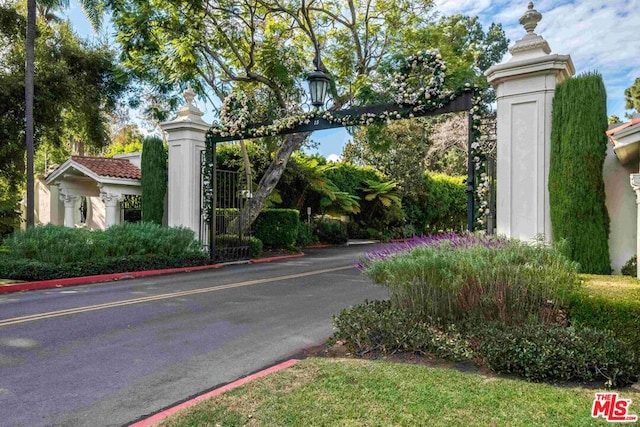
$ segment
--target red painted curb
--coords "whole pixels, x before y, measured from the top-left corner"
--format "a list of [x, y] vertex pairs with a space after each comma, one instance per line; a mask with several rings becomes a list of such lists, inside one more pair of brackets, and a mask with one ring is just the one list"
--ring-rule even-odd
[[201, 401], [221, 394], [225, 392], [241, 386], [251, 381], [282, 370], [294, 365], [300, 361], [297, 359], [291, 359], [240, 379], [198, 396], [192, 399], [162, 411], [150, 417], [130, 425], [129, 427], [150, 427], [179, 411], [190, 407]]
[[302, 257], [306, 254], [302, 253], [298, 253], [300, 254], [286, 255], [278, 256], [266, 258], [262, 258], [253, 260], [251, 260], [251, 263], [261, 263], [277, 261]]
[[[107, 282], [127, 279], [138, 278], [170, 274], [221, 268], [225, 265], [220, 263], [211, 265], [184, 267], [165, 269], [117, 273], [98, 275], [67, 278], [38, 281], [4, 285], [0, 286], [0, 294], [24, 291], [48, 289], [82, 285]], [[261, 263], [301, 257], [305, 255], [304, 253], [251, 260], [250, 263]]]
[[116, 273], [99, 275], [77, 277], [47, 280], [5, 285], [0, 287], [0, 294], [14, 292], [65, 287], [127, 279], [178, 273], [220, 268], [224, 264], [212, 264], [214, 265], [197, 266], [144, 271]]

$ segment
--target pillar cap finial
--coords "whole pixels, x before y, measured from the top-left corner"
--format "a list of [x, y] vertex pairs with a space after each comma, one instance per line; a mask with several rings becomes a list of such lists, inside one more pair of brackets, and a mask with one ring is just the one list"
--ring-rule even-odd
[[204, 114], [195, 104], [194, 102], [196, 95], [195, 91], [192, 88], [190, 84], [183, 93], [184, 98], [186, 102], [183, 106], [179, 108], [177, 112], [177, 116], [176, 120], [183, 121], [189, 121], [202, 122], [202, 117]]
[[527, 33], [533, 33], [538, 23], [542, 18], [542, 14], [535, 10], [533, 2], [528, 2], [528, 9], [523, 15], [518, 22], [526, 29]]
[[189, 84], [186, 89], [183, 93], [187, 105], [192, 105], [196, 95], [192, 88], [190, 84]]
[[535, 10], [533, 2], [529, 2], [527, 10], [520, 19], [519, 22], [525, 29], [526, 33], [523, 38], [518, 41], [508, 49], [513, 56], [511, 60], [517, 60], [543, 56], [550, 54], [551, 50], [548, 44], [544, 38], [534, 32], [535, 29], [542, 18], [542, 14]]

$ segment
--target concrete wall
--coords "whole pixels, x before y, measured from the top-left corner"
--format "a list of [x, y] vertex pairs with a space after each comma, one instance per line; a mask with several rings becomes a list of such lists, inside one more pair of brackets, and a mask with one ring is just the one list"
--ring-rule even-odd
[[637, 172], [638, 168], [637, 162], [624, 166], [620, 163], [613, 150], [612, 146], [609, 144], [603, 168], [603, 175], [606, 197], [606, 205], [610, 219], [609, 247], [611, 264], [614, 274], [620, 274], [621, 267], [636, 253], [637, 221], [635, 193], [629, 184], [629, 175]]
[[35, 199], [34, 203], [35, 211], [35, 220], [36, 224], [46, 224], [50, 223], [56, 225], [62, 225], [64, 217], [64, 206], [60, 200], [58, 186], [48, 186], [45, 182], [43, 177], [37, 176], [35, 183]]

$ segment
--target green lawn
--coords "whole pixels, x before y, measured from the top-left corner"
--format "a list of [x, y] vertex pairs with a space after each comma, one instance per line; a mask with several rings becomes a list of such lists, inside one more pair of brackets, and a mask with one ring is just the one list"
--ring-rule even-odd
[[[201, 403], [166, 420], [161, 426], [435, 426], [574, 426], [608, 425], [604, 419], [593, 419], [590, 414], [595, 391], [582, 388], [568, 388], [461, 372], [454, 369], [428, 367], [421, 365], [347, 359], [308, 358], [290, 368], [252, 382], [244, 386]], [[620, 397], [633, 400], [630, 409], [630, 414], [640, 414], [640, 393], [620, 389]]]
[[636, 277], [613, 275], [585, 275], [580, 276], [584, 282], [584, 286], [590, 295], [606, 297], [610, 299], [616, 299], [635, 300], [640, 301], [640, 281]]

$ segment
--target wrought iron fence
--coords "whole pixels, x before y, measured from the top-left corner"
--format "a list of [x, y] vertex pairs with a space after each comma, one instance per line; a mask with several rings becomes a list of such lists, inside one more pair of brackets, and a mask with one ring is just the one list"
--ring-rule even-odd
[[[243, 211], [246, 199], [250, 195], [246, 193], [243, 175], [237, 171], [219, 170], [206, 167], [204, 151], [201, 158], [201, 187], [205, 188], [204, 184], [205, 180], [210, 180], [214, 183], [209, 187], [214, 189], [207, 194], [202, 190], [201, 195], [201, 210], [200, 241], [210, 253], [212, 261], [236, 261], [250, 258], [250, 246], [249, 241], [250, 229], [243, 224]], [[204, 200], [208, 197], [208, 201]]]

